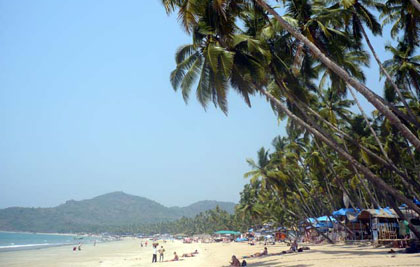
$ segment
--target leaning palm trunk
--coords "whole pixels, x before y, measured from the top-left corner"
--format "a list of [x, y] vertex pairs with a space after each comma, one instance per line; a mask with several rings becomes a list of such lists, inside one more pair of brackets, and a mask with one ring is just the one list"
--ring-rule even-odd
[[[389, 196], [385, 195], [385, 199], [389, 200], [387, 201], [397, 214], [402, 221], [406, 220], [405, 216], [401, 211], [397, 204]], [[420, 236], [420, 233], [415, 226], [408, 221], [408, 226], [411, 231], [418, 237]]]
[[420, 5], [418, 1], [416, 0], [409, 0], [412, 5], [420, 12]]
[[364, 119], [375, 140], [378, 145], [381, 152], [385, 158], [385, 160], [389, 162], [391, 161], [385, 151], [381, 141], [379, 139], [375, 131], [372, 127], [370, 122], [364, 110], [358, 100], [356, 95], [351, 87], [350, 86], [349, 90]]
[[[373, 202], [374, 207], [380, 207], [379, 203], [370, 190], [367, 183], [366, 182], [355, 167], [355, 166], [352, 165], [352, 167], [360, 182], [369, 196], [371, 200], [372, 204]], [[348, 147], [347, 146], [344, 141], [344, 145], [347, 153], [349, 153]]]
[[[392, 160], [387, 157], [385, 152], [386, 160], [381, 157], [366, 147], [362, 145], [346, 133], [341, 130], [323, 118], [322, 116], [312, 109], [306, 104], [299, 100], [295, 98], [291, 98], [295, 105], [300, 109], [302, 113], [304, 113], [303, 108], [304, 107], [311, 113], [315, 115], [317, 119], [323, 122], [334, 130], [338, 134], [343, 138], [345, 138], [349, 141], [354, 145], [365, 152], [370, 156], [376, 160], [388, 169], [396, 173], [401, 178], [404, 185], [410, 189], [409, 184], [418, 190], [420, 190], [420, 185], [416, 181], [411, 178], [407, 174], [403, 172], [396, 166]], [[322, 133], [326, 136], [325, 131], [318, 125], [313, 122], [311, 123]], [[417, 197], [417, 193], [412, 190], [410, 192]]]
[[333, 149], [341, 156], [345, 159], [349, 161], [349, 163], [355, 166], [368, 180], [376, 185], [379, 189], [389, 193], [391, 195], [397, 200], [401, 202], [406, 204], [417, 213], [420, 214], [420, 208], [407, 198], [396, 190], [387, 184], [373, 173], [366, 167], [360, 163], [349, 154], [340, 147], [335, 141], [330, 139], [326, 137], [322, 134], [318, 130], [311, 126], [291, 112], [285, 105], [272, 95], [262, 88], [258, 88], [258, 91], [262, 94], [280, 110], [286, 114], [287, 116], [306, 129], [316, 137]]
[[[417, 213], [420, 214], [420, 208], [396, 190], [388, 185], [381, 179], [373, 173], [366, 167], [361, 164], [349, 154], [340, 147], [338, 145], [335, 141], [329, 139], [322, 134], [316, 129], [312, 127], [301, 119], [295, 115], [282, 103], [276, 98], [272, 95], [263, 89], [259, 88], [258, 91], [268, 98], [277, 108], [289, 116], [293, 120], [305, 128], [315, 136], [325, 143], [337, 152], [337, 153], [350, 162], [350, 164], [359, 170], [364, 174], [366, 178], [377, 186], [381, 190], [387, 192], [397, 200], [405, 204], [412, 209]], [[413, 231], [417, 238], [420, 238], [420, 233], [416, 231]], [[409, 223], [410, 229], [414, 227]]]
[[359, 92], [366, 97], [366, 99], [380, 111], [390, 122], [393, 125], [399, 130], [404, 137], [408, 139], [411, 144], [420, 152], [420, 141], [400, 120], [389, 108], [380, 101], [370, 89], [352, 77], [342, 68], [330, 59], [318, 49], [315, 45], [288, 23], [270, 6], [263, 0], [255, 0], [259, 5], [276, 19], [283, 28], [300, 41], [304, 43], [311, 51], [316, 58], [318, 59], [347, 83], [353, 87]]
[[418, 122], [416, 117], [404, 97], [401, 91], [395, 83], [388, 72], [383, 66], [382, 64], [365, 31], [364, 28], [359, 19], [357, 19], [357, 22], [365, 39], [367, 44], [373, 55], [381, 71], [385, 74], [386, 78], [388, 81], [392, 86], [396, 92], [400, 99], [404, 105], [409, 115], [417, 128], [420, 128], [420, 124]]

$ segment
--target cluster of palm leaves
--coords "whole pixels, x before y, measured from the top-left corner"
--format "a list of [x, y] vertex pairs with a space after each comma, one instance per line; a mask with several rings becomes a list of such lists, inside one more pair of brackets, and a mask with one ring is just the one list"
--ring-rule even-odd
[[[343, 196], [353, 207], [364, 208], [391, 205], [395, 208], [403, 202], [420, 215], [420, 208], [413, 203], [413, 197], [419, 198], [420, 186], [419, 154], [420, 150], [420, 56], [415, 54], [419, 46], [420, 22], [420, 6], [417, 0], [291, 0], [274, 1], [254, 0], [161, 0], [168, 13], [176, 12], [182, 26], [192, 39], [191, 44], [180, 47], [176, 54], [176, 68], [171, 74], [170, 79], [175, 90], [180, 89], [186, 102], [194, 87], [197, 98], [205, 109], [210, 101], [224, 112], [228, 112], [227, 91], [231, 88], [239, 93], [247, 104], [251, 105], [250, 95], [259, 94], [265, 96], [280, 119], [288, 118], [287, 129], [288, 136], [275, 138], [273, 153], [263, 149], [258, 152], [258, 163], [248, 160], [254, 171], [245, 175], [253, 177], [242, 193], [238, 212], [256, 220], [280, 220], [287, 225], [305, 217], [324, 214], [342, 206]], [[366, 75], [362, 69], [370, 64], [369, 54], [373, 55], [382, 75], [386, 79], [382, 97], [365, 85]], [[382, 62], [370, 41], [368, 32], [382, 37], [382, 25], [391, 24], [391, 32], [385, 35], [395, 45], [387, 44], [386, 48], [393, 57]], [[375, 109], [372, 114], [366, 114], [357, 97], [364, 97]]]

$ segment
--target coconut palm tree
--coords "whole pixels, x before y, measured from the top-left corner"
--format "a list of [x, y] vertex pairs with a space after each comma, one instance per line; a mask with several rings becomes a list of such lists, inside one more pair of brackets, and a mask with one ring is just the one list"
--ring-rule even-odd
[[413, 4], [408, 0], [387, 0], [385, 3], [385, 8], [381, 14], [381, 18], [383, 18], [383, 24], [392, 24], [391, 33], [391, 37], [396, 38], [403, 30], [403, 40], [407, 45], [408, 47], [412, 49], [419, 45], [420, 40], [418, 35], [420, 24], [420, 11], [414, 8]]
[[420, 141], [401, 121], [370, 89], [353, 77], [341, 67], [322, 52], [318, 47], [284, 19], [268, 4], [263, 0], [254, 0], [257, 3], [275, 18], [281, 26], [297, 39], [302, 42], [308, 47], [312, 54], [324, 64], [332, 71], [347, 83], [356, 89], [360, 93], [385, 116], [389, 119], [390, 123], [394, 125], [401, 133], [406, 138], [413, 144], [417, 151], [420, 151]]
[[393, 56], [392, 59], [387, 60], [384, 62], [384, 66], [395, 79], [406, 91], [410, 92], [412, 87], [414, 87], [414, 91], [416, 96], [419, 101], [420, 99], [420, 55], [414, 55], [414, 49], [410, 48], [405, 42], [400, 42], [396, 48], [390, 45], [386, 45], [386, 50], [392, 53]]
[[[212, 10], [207, 10], [205, 16], [198, 18], [199, 21], [193, 35], [193, 42], [197, 47], [194, 51], [199, 53], [207, 65], [203, 64], [204, 68], [195, 68], [195, 76], [201, 71], [201, 76], [209, 77], [207, 83], [208, 87], [203, 87], [209, 96], [203, 98], [203, 106], [211, 99], [220, 106], [224, 106], [226, 98], [227, 82], [244, 95], [258, 91], [263, 95], [279, 110], [287, 115], [298, 124], [334, 150], [356, 168], [368, 179], [380, 189], [388, 192], [399, 201], [404, 202], [409, 202], [409, 200], [399, 192], [387, 184], [366, 167], [349, 154], [333, 139], [319, 131], [318, 128], [312, 126], [313, 121], [309, 123], [297, 116], [278, 98], [274, 96], [268, 91], [263, 88], [267, 86], [270, 76], [265, 71], [265, 67], [270, 60], [271, 55], [261, 42], [252, 38], [241, 35], [227, 36], [219, 36], [217, 33], [222, 31], [214, 30], [218, 27], [208, 27], [209, 13]], [[299, 33], [296, 33], [300, 40], [304, 41], [307, 46], [314, 46], [315, 50], [311, 49], [312, 53], [320, 50]], [[178, 84], [188, 76], [179, 70]], [[285, 28], [293, 35], [296, 34], [289, 29], [290, 24], [280, 24]], [[412, 208], [420, 213], [420, 209], [411, 203], [407, 203]], [[202, 95], [202, 87], [197, 87], [197, 94]], [[272, 12], [273, 10], [264, 3], [268, 8], [268, 12]], [[401, 129], [396, 125], [397, 129], [405, 136]], [[274, 11], [272, 14], [277, 18], [278, 14]], [[179, 62], [177, 69], [182, 70]], [[188, 92], [188, 86], [186, 86], [184, 91]], [[192, 81], [185, 84], [193, 85]], [[202, 45], [199, 49], [197, 44]], [[261, 0], [256, 2], [261, 4]], [[214, 23], [211, 19], [209, 23]], [[201, 43], [196, 41], [201, 39]], [[324, 56], [322, 53], [318, 56]]]

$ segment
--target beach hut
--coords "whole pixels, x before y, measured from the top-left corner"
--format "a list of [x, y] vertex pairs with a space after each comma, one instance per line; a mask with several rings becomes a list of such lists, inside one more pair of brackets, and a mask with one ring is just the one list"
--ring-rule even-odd
[[223, 230], [215, 232], [215, 234], [224, 235], [239, 235], [242, 233], [235, 231], [226, 230]]
[[241, 234], [240, 232], [228, 230], [223, 230], [219, 231], [216, 231], [214, 234], [218, 236], [214, 239], [217, 242], [223, 241], [224, 242], [229, 242], [234, 240], [235, 236], [240, 236]]
[[364, 240], [372, 240], [376, 242], [388, 241], [392, 241], [398, 238], [398, 230], [399, 226], [398, 221], [398, 217], [394, 210], [387, 208], [383, 208], [379, 209], [367, 209], [363, 210], [358, 214], [357, 218], [357, 222], [353, 224], [353, 231], [355, 232], [357, 239]]

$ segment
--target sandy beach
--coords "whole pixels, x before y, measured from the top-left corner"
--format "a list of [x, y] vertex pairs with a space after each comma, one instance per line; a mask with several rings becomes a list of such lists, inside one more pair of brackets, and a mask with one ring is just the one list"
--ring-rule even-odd
[[[82, 246], [82, 250], [73, 252], [71, 247], [67, 246], [41, 249], [0, 253], [0, 266], [30, 266], [34, 267], [65, 266], [158, 266], [166, 267], [175, 266], [189, 267], [202, 266], [229, 266], [229, 261], [232, 255], [238, 256], [238, 258], [258, 252], [263, 249], [263, 245], [252, 246], [242, 243], [219, 243], [203, 244], [199, 243], [187, 244], [177, 241], [164, 243], [160, 242], [166, 250], [165, 259], [171, 259], [175, 250], [180, 255], [191, 252], [197, 249], [200, 253], [192, 258], [183, 258], [178, 262], [151, 263], [152, 247], [140, 247], [139, 239], [126, 239], [121, 241], [105, 243], [98, 243], [95, 247], [91, 244]], [[344, 245], [312, 245], [310, 250], [299, 253], [246, 259], [249, 266], [286, 266], [290, 267], [345, 266], [420, 266], [420, 254], [388, 254], [389, 249], [381, 248], [377, 249], [370, 247], [352, 246]], [[282, 244], [268, 246], [268, 253], [278, 253], [288, 248]]]

